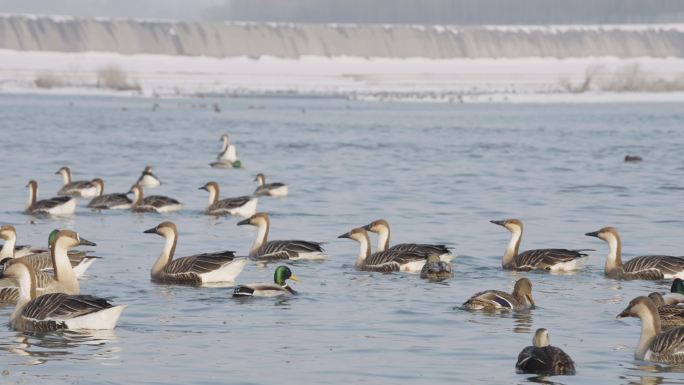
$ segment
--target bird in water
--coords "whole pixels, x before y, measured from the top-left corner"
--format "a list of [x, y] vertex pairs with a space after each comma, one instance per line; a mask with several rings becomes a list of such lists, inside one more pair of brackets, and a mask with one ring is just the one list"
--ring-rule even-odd
[[539, 328], [535, 333], [533, 340], [533, 346], [526, 346], [519, 354], [516, 366], [517, 371], [523, 373], [530, 373], [544, 375], [575, 375], [575, 365], [572, 359], [562, 349], [550, 345], [547, 329]]

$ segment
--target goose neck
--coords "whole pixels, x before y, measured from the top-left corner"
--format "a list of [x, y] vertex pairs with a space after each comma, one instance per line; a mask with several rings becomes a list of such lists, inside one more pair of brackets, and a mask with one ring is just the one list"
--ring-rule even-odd
[[360, 237], [355, 239], [359, 242], [360, 249], [359, 250], [359, 254], [356, 260], [355, 264], [358, 268], [363, 265], [368, 257], [371, 253], [370, 239], [367, 233]]
[[614, 234], [610, 234], [606, 241], [608, 244], [609, 252], [606, 261], [604, 269], [606, 275], [611, 276], [618, 274], [622, 272], [621, 247], [621, 241], [618, 235]]
[[512, 265], [514, 263], [514, 259], [518, 254], [523, 231], [522, 232], [522, 228], [515, 228], [511, 230], [511, 237], [508, 244], [503, 257], [502, 265], [505, 267]]
[[68, 242], [68, 238], [59, 238], [55, 241], [51, 250], [51, 254], [53, 265], [55, 279], [59, 282], [71, 286], [77, 293], [79, 289], [79, 284], [70, 262], [67, 252], [68, 248], [65, 243]]
[[250, 253], [251, 256], [257, 255], [258, 250], [268, 241], [268, 236], [270, 224], [268, 220], [259, 221], [257, 225], [258, 231], [255, 241], [252, 246]]
[[177, 235], [175, 232], [165, 236], [165, 244], [160, 255], [154, 264], [152, 268], [152, 276], [159, 274], [163, 269], [172, 259], [174, 255], [177, 242]]

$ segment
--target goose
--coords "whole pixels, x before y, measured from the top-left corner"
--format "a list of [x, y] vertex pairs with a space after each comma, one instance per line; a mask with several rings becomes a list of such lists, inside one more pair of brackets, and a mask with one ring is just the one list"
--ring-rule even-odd
[[428, 255], [426, 262], [422, 268], [420, 273], [420, 277], [424, 279], [428, 279], [431, 281], [441, 281], [452, 278], [453, 274], [452, 269], [450, 263], [442, 261], [439, 255], [431, 254], [433, 255]]
[[635, 279], [652, 280], [658, 280], [676, 278], [684, 278], [684, 258], [680, 257], [658, 255], [640, 256], [631, 259], [623, 264], [621, 257], [621, 240], [617, 229], [610, 227], [605, 227], [597, 231], [586, 233], [586, 236], [596, 237], [608, 243], [609, 249], [609, 253], [605, 264], [604, 271], [605, 275], [610, 278], [631, 280]]
[[250, 217], [237, 223], [238, 226], [247, 225], [257, 226], [258, 230], [257, 236], [250, 250], [249, 256], [253, 259], [262, 262], [266, 262], [280, 260], [297, 260], [301, 259], [312, 260], [319, 260], [324, 259], [328, 256], [321, 247], [322, 243], [299, 240], [284, 240], [268, 241], [268, 236], [270, 225], [269, 215], [265, 213], [256, 213]]
[[547, 249], [538, 249], [519, 252], [519, 248], [523, 231], [523, 223], [518, 219], [507, 219], [503, 220], [492, 220], [491, 223], [504, 227], [509, 230], [512, 234], [511, 238], [502, 259], [502, 265], [504, 269], [522, 271], [528, 271], [536, 269], [557, 272], [566, 272], [576, 270], [582, 267], [583, 263], [588, 254], [582, 252], [589, 250]]
[[72, 181], [70, 168], [65, 166], [59, 169], [55, 174], [61, 175], [63, 179], [63, 185], [56, 195], [61, 196], [67, 196], [88, 198], [92, 198], [98, 195], [96, 186], [90, 181]]
[[667, 364], [679, 364], [684, 363], [684, 327], [675, 328], [662, 332], [660, 319], [656, 306], [648, 297], [640, 296], [630, 301], [629, 305], [615, 318], [620, 319], [626, 317], [636, 317], [641, 319], [642, 326], [640, 338], [634, 355], [635, 359]]
[[88, 204], [87, 207], [98, 210], [107, 209], [130, 209], [132, 202], [130, 198], [128, 198], [127, 194], [120, 193], [116, 193], [103, 195], [104, 191], [104, 182], [101, 178], [96, 178], [91, 181], [97, 190], [97, 196], [92, 199]]
[[155, 195], [147, 197], [144, 197], [143, 188], [137, 184], [131, 187], [129, 192], [134, 194], [131, 206], [132, 211], [137, 212], [158, 212], [160, 213], [179, 211], [183, 206], [180, 202], [172, 198], [164, 196]]
[[207, 183], [199, 189], [209, 192], [209, 198], [205, 213], [209, 215], [220, 215], [227, 214], [239, 216], [247, 218], [255, 214], [258, 200], [256, 197], [244, 196], [219, 200], [220, 189], [217, 183], [212, 181]]
[[286, 184], [280, 183], [265, 183], [266, 179], [264, 174], [260, 173], [256, 175], [254, 180], [258, 182], [258, 186], [255, 191], [254, 194], [258, 196], [263, 196], [284, 197], [288, 195], [288, 188]]
[[50, 293], [37, 296], [36, 279], [36, 273], [30, 265], [20, 260], [13, 260], [3, 272], [3, 276], [15, 280], [19, 287], [19, 296], [16, 307], [10, 318], [10, 324], [13, 329], [28, 332], [48, 332], [66, 329], [74, 330], [81, 329], [113, 329], [126, 305], [112, 305], [108, 300], [88, 295], [74, 295], [62, 293]]
[[217, 160], [227, 162], [233, 163], [238, 160], [236, 148], [234, 145], [230, 144], [228, 134], [223, 134], [220, 139], [223, 143], [222, 150], [217, 157]]
[[400, 271], [413, 273], [417, 273], [421, 271], [427, 260], [428, 255], [421, 252], [411, 251], [389, 250], [381, 252], [371, 253], [371, 247], [369, 237], [367, 231], [363, 228], [355, 228], [348, 232], [337, 237], [355, 240], [360, 243], [360, 251], [355, 263], [356, 269], [362, 271], [372, 271], [386, 273]]
[[437, 255], [445, 262], [450, 262], [454, 257], [449, 248], [444, 245], [405, 243], [395, 245], [391, 247], [389, 246], [390, 234], [390, 227], [388, 221], [382, 219], [378, 219], [363, 227], [366, 230], [378, 234], [378, 238], [377, 251], [379, 252], [391, 249], [402, 251], [419, 251], [431, 255]]
[[152, 172], [152, 166], [146, 166], [141, 175], [136, 183], [144, 188], [155, 188], [161, 185], [161, 183], [157, 176]]
[[516, 365], [516, 370], [520, 373], [530, 373], [544, 375], [575, 375], [575, 366], [573, 360], [562, 349], [549, 345], [548, 329], [540, 328], [535, 332], [533, 339], [533, 346], [526, 346], [520, 353]]
[[[21, 253], [17, 252], [13, 247], [16, 242], [17, 237], [15, 228], [10, 225], [3, 225], [0, 229], [0, 239], [6, 240], [0, 252], [0, 259], [11, 258], [21, 258], [30, 263], [33, 268], [39, 272], [42, 270], [53, 269], [53, 265], [51, 253], [51, 246], [56, 238], [59, 230], [54, 230], [49, 234], [48, 241], [48, 249], [28, 246], [24, 246]], [[74, 272], [77, 278], [82, 277], [86, 271], [98, 257], [88, 254], [87, 251], [68, 250], [67, 255]]]
[[29, 197], [28, 204], [24, 212], [27, 214], [67, 215], [75, 213], [76, 201], [73, 197], [63, 196], [55, 197], [48, 199], [37, 201], [38, 185], [36, 181], [30, 180], [26, 186], [29, 190]]
[[531, 282], [526, 278], [521, 278], [516, 281], [512, 294], [509, 294], [501, 291], [493, 290], [489, 290], [477, 293], [467, 300], [463, 305], [464, 309], [475, 310], [508, 310], [519, 311], [527, 309], [535, 305], [531, 292], [532, 288]]
[[233, 282], [247, 264], [247, 258], [236, 258], [233, 251], [225, 251], [187, 256], [173, 260], [178, 237], [177, 226], [172, 222], [166, 221], [153, 228], [144, 231], [144, 233], [156, 234], [165, 238], [165, 245], [159, 257], [151, 268], [151, 281], [156, 283], [179, 284], [198, 286], [209, 283], [226, 282]]
[[667, 330], [676, 327], [684, 326], [684, 308], [676, 305], [667, 305], [662, 294], [655, 292], [648, 294], [648, 297], [655, 305], [658, 310], [661, 326], [663, 330]]
[[285, 266], [279, 266], [275, 269], [274, 276], [274, 283], [255, 283], [237, 286], [234, 290], [233, 297], [249, 297], [253, 296], [270, 297], [285, 295], [294, 295], [298, 293], [288, 285], [287, 280], [290, 279], [299, 283], [299, 280], [297, 276], [293, 274], [289, 268]]

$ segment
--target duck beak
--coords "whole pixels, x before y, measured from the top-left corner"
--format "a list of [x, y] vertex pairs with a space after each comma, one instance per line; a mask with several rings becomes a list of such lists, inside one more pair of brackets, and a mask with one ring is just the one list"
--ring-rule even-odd
[[155, 227], [156, 228], [152, 228], [144, 231], [143, 233], [157, 233], [157, 228]]
[[505, 220], [492, 220], [489, 222], [500, 226], [505, 226]]
[[246, 219], [245, 219], [237, 223], [238, 226], [249, 225], [251, 224], [249, 218], [248, 218]]
[[293, 273], [290, 277], [290, 279], [296, 282], [300, 282], [299, 278], [295, 275]]
[[596, 232], [590, 232], [585, 234], [586, 236], [597, 237], [598, 239], [598, 233], [599, 235], [598, 231], [594, 231]]
[[86, 246], [96, 246], [96, 243], [89, 241], [88, 240], [81, 237], [79, 237], [80, 241], [79, 240], [79, 245]]
[[351, 232], [347, 232], [347, 233], [341, 235], [336, 238], [340, 239], [344, 238], [351, 239]]

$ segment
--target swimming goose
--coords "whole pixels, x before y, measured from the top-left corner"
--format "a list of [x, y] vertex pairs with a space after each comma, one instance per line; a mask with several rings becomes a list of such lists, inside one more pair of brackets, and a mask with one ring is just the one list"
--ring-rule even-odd
[[652, 300], [658, 310], [662, 329], [667, 330], [676, 327], [684, 326], [684, 307], [673, 305], [668, 305], [666, 304], [662, 294], [655, 292], [648, 294], [648, 298]]
[[135, 212], [157, 212], [161, 213], [166, 212], [171, 212], [180, 210], [183, 206], [180, 202], [172, 198], [164, 196], [155, 195], [147, 197], [144, 197], [143, 188], [137, 184], [131, 187], [129, 192], [135, 194], [130, 208]]
[[449, 248], [444, 245], [418, 244], [412, 243], [404, 243], [395, 245], [391, 247], [389, 246], [390, 234], [390, 227], [388, 222], [383, 219], [378, 219], [363, 227], [368, 231], [378, 234], [378, 238], [377, 251], [379, 252], [391, 249], [403, 251], [417, 251], [425, 253], [429, 255], [437, 255], [445, 262], [450, 262], [454, 257]]
[[3, 271], [3, 276], [15, 280], [19, 287], [19, 296], [16, 307], [10, 318], [10, 325], [16, 330], [30, 332], [47, 332], [66, 329], [113, 329], [126, 305], [114, 306], [105, 299], [87, 295], [73, 295], [61, 293], [51, 293], [37, 296], [36, 287], [36, 274], [31, 266], [20, 260], [15, 260]]
[[427, 260], [422, 269], [420, 274], [421, 278], [425, 279], [429, 279], [431, 281], [440, 281], [448, 279], [453, 277], [452, 269], [450, 263], [442, 261], [439, 255], [434, 254], [432, 255], [428, 255]]
[[220, 189], [217, 183], [212, 181], [199, 188], [208, 192], [209, 192], [209, 198], [205, 213], [211, 215], [222, 215], [227, 214], [240, 216], [246, 218], [255, 214], [258, 200], [256, 197], [244, 196], [219, 200]]
[[625, 279], [629, 280], [633, 279], [656, 280], [676, 278], [684, 278], [684, 258], [680, 257], [658, 255], [640, 256], [631, 259], [623, 264], [621, 257], [621, 240], [617, 229], [610, 227], [606, 227], [597, 231], [588, 233], [585, 235], [599, 238], [608, 243], [609, 248], [609, 252], [604, 269], [605, 275], [614, 279]]
[[249, 256], [253, 259], [261, 262], [265, 262], [281, 260], [297, 260], [301, 259], [316, 260], [325, 259], [327, 256], [321, 246], [322, 243], [299, 240], [284, 240], [268, 241], [268, 236], [270, 225], [268, 214], [264, 213], [256, 213], [250, 217], [237, 223], [238, 226], [247, 225], [257, 226], [258, 230], [257, 236], [250, 250]]
[[516, 365], [517, 371], [521, 373], [530, 373], [544, 375], [575, 375], [575, 366], [573, 360], [561, 348], [550, 346], [547, 328], [539, 328], [535, 333], [533, 340], [533, 346], [526, 346], [520, 353]]
[[255, 195], [260, 196], [264, 196], [283, 197], [288, 195], [288, 188], [286, 184], [280, 183], [265, 183], [266, 180], [264, 174], [260, 173], [256, 175], [254, 180], [258, 182], [258, 186], [254, 193]]
[[371, 247], [369, 237], [367, 231], [363, 228], [355, 228], [348, 232], [339, 236], [338, 238], [345, 238], [354, 240], [360, 243], [360, 251], [355, 263], [356, 270], [387, 273], [398, 271], [417, 273], [421, 271], [427, 260], [428, 255], [424, 253], [412, 251], [390, 250], [381, 252], [371, 253]]
[[63, 185], [56, 195], [61, 196], [67, 196], [89, 198], [97, 197], [97, 190], [95, 185], [90, 181], [72, 181], [70, 168], [65, 166], [59, 169], [55, 174], [61, 175], [63, 179]]
[[509, 294], [501, 291], [493, 290], [489, 290], [477, 293], [474, 295], [463, 304], [463, 307], [470, 310], [512, 310], [517, 311], [524, 310], [535, 305], [531, 292], [532, 288], [531, 282], [526, 278], [521, 278], [515, 282], [513, 293]]
[[288, 267], [284, 266], [278, 266], [274, 273], [274, 283], [255, 283], [243, 285], [240, 285], [234, 289], [233, 297], [248, 297], [252, 296], [271, 297], [285, 295], [294, 295], [298, 293], [288, 285], [287, 280], [288, 279], [299, 282], [298, 277], [294, 275]]
[[48, 199], [37, 201], [38, 185], [36, 181], [32, 180], [28, 182], [27, 186], [29, 190], [29, 197], [28, 204], [24, 212], [27, 214], [65, 215], [74, 213], [76, 206], [76, 201], [73, 197], [63, 196], [55, 197]]
[[151, 280], [156, 283], [181, 284], [199, 286], [206, 283], [227, 282], [233, 282], [248, 262], [247, 258], [236, 258], [233, 251], [225, 251], [201, 254], [184, 257], [173, 260], [178, 236], [177, 228], [174, 223], [167, 221], [143, 232], [157, 234], [165, 238], [165, 245], [159, 257], [154, 264], [151, 270]]
[[684, 363], [684, 327], [680, 327], [661, 332], [661, 326], [660, 319], [656, 305], [647, 297], [641, 296], [632, 300], [629, 304], [616, 318], [633, 317], [637, 317], [641, 319], [642, 327], [640, 338], [635, 353], [635, 359], [668, 364], [679, 364]]
[[237, 155], [236, 147], [229, 142], [229, 137], [227, 134], [223, 134], [220, 139], [223, 143], [222, 150], [217, 157], [217, 161], [224, 161], [232, 163], [238, 160]]
[[161, 183], [157, 176], [152, 172], [152, 167], [147, 165], [136, 183], [137, 185], [141, 185], [144, 188], [155, 188], [161, 185]]
[[121, 193], [116, 193], [103, 195], [104, 191], [104, 182], [101, 178], [96, 178], [91, 181], [97, 190], [97, 196], [92, 199], [88, 204], [87, 207], [98, 210], [107, 209], [129, 209], [132, 203], [131, 199], [125, 194]]
[[503, 256], [502, 265], [504, 269], [522, 271], [528, 271], [536, 269], [559, 272], [565, 272], [580, 269], [587, 254], [582, 252], [586, 250], [550, 249], [538, 249], [519, 252], [519, 248], [523, 232], [523, 225], [521, 221], [517, 219], [507, 219], [505, 220], [493, 220], [489, 222], [505, 227], [512, 233], [512, 235], [506, 250]]

